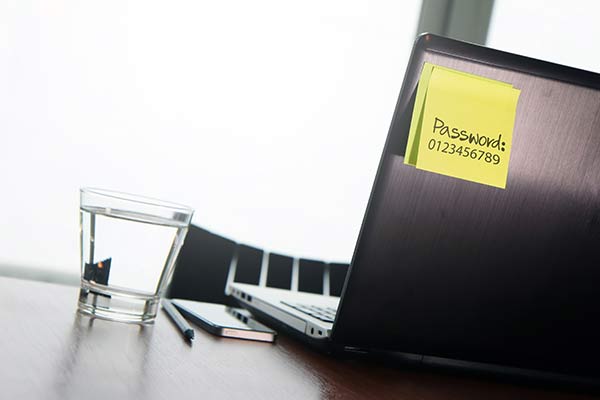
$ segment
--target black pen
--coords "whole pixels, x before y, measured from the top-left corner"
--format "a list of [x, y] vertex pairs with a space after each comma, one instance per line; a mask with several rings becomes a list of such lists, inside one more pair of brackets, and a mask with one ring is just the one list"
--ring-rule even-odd
[[162, 299], [162, 306], [165, 311], [177, 326], [185, 337], [189, 340], [194, 340], [194, 331], [192, 327], [188, 323], [178, 310], [174, 307], [170, 300], [166, 299]]

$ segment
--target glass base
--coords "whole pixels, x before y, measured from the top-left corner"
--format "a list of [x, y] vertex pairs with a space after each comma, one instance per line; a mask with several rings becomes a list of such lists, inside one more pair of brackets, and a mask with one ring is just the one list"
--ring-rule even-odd
[[130, 323], [139, 323], [146, 324], [153, 323], [156, 317], [159, 304], [159, 296], [147, 295], [98, 285], [82, 280], [79, 297], [78, 308], [81, 313], [95, 317], [115, 321]]

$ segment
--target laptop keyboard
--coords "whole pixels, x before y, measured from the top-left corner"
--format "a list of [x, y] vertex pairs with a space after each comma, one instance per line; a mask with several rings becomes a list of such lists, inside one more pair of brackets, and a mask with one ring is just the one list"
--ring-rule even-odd
[[293, 303], [282, 301], [280, 302], [295, 309], [308, 315], [318, 319], [324, 322], [333, 323], [335, 318], [336, 312], [336, 308], [326, 307], [321, 307], [309, 304]]

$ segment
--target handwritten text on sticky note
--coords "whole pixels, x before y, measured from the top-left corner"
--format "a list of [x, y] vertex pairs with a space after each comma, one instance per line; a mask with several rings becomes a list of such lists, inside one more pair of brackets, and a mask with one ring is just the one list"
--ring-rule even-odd
[[516, 108], [520, 91], [509, 84], [425, 63], [418, 86], [405, 157], [405, 163], [420, 169], [500, 188], [506, 188]]

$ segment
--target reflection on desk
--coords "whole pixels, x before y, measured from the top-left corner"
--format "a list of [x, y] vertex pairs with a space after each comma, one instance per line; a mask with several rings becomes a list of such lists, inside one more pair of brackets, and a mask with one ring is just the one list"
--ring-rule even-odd
[[340, 359], [318, 353], [281, 335], [275, 345], [264, 343], [214, 337], [198, 329], [195, 343], [191, 346], [183, 340], [173, 323], [161, 312], [153, 325], [132, 325], [89, 318], [76, 313], [77, 288], [8, 278], [0, 278], [0, 318], [2, 325], [0, 332], [0, 370], [2, 397], [8, 399], [185, 399], [189, 398], [298, 399], [332, 398], [355, 399], [371, 398], [408, 399], [542, 399], [589, 398], [584, 395], [505, 383], [482, 378], [425, 370], [416, 370], [401, 366], [386, 366], [358, 360]]

